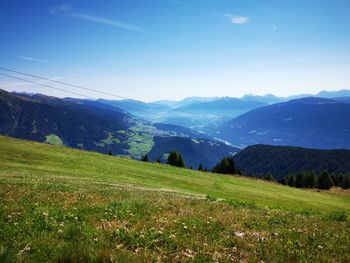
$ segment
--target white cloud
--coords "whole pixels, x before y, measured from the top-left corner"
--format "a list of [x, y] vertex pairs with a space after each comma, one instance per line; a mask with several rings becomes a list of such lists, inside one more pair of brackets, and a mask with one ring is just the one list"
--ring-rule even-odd
[[232, 14], [225, 14], [225, 16], [229, 19], [231, 23], [236, 24], [246, 24], [251, 20], [247, 17], [234, 15]]
[[69, 15], [72, 17], [78, 18], [89, 21], [114, 27], [121, 28], [129, 30], [134, 31], [144, 32], [144, 30], [130, 24], [125, 23], [117, 21], [91, 15], [85, 14], [84, 14], [73, 13]]
[[44, 63], [49, 63], [48, 61], [41, 59], [31, 57], [23, 56], [15, 56], [18, 58], [24, 60], [37, 62]]
[[72, 11], [72, 7], [70, 5], [64, 4], [60, 4], [62, 5], [51, 7], [50, 10], [51, 14], [55, 15], [56, 16], [66, 16], [83, 20], [113, 27], [120, 28], [132, 31], [145, 32], [144, 30], [140, 28], [130, 24], [114, 20], [96, 16], [84, 13], [77, 13]]

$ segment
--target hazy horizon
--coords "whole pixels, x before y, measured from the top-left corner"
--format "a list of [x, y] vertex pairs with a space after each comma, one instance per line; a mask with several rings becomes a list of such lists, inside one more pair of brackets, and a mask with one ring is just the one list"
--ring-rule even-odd
[[[305, 93], [315, 94], [323, 90], [333, 91], [350, 88], [350, 22], [350, 2], [345, 0], [299, 1], [230, 1], [158, 0], [97, 2], [93, 1], [49, 1], [8, 1], [0, 3], [0, 26], [3, 36], [0, 46], [1, 66], [40, 76], [143, 101], [178, 100], [188, 97], [240, 97], [246, 94], [264, 95], [271, 94], [283, 97]], [[61, 97], [73, 97], [69, 94], [0, 76], [0, 88], [10, 91], [25, 91]], [[101, 95], [84, 91], [86, 95], [96, 98]], [[69, 88], [69, 90], [82, 93], [79, 89]]]

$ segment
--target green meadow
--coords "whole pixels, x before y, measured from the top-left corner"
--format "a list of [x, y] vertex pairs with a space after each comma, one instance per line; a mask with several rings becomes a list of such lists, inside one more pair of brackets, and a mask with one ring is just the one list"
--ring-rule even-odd
[[222, 175], [171, 167], [164, 164], [140, 162], [128, 159], [21, 140], [0, 136], [0, 262], [195, 262], [350, 262], [350, 192], [338, 188], [327, 191], [303, 190], [245, 177]]

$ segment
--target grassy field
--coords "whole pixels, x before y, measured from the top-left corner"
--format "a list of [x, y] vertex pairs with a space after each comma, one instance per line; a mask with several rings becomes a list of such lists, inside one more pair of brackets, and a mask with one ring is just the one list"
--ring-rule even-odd
[[0, 262], [158, 262], [233, 262], [350, 262], [350, 224], [348, 216], [350, 212], [350, 193], [339, 189], [319, 192], [311, 190], [302, 190], [246, 178], [213, 174], [136, 161], [61, 147], [13, 139], [0, 136]]

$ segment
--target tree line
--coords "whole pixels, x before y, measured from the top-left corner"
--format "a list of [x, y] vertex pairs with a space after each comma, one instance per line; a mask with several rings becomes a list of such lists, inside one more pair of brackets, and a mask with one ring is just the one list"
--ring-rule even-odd
[[342, 187], [344, 189], [350, 189], [350, 174], [338, 174], [332, 173], [331, 175], [328, 171], [324, 171], [317, 175], [312, 171], [304, 171], [295, 175], [291, 173], [280, 180], [279, 183], [292, 187], [301, 188], [315, 188], [328, 190], [334, 186]]

